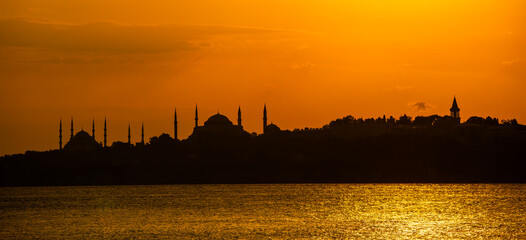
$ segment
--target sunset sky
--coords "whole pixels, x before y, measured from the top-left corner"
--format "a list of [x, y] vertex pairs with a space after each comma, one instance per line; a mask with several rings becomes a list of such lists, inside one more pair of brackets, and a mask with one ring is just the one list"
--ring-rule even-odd
[[334, 119], [349, 115], [365, 118], [383, 116], [449, 114], [453, 96], [457, 96], [462, 122], [471, 116], [492, 116], [501, 119], [515, 118], [522, 124], [526, 123], [526, 1], [485, 1], [481, 0], [451, 1], [311, 1], [171, 0], [6, 0], [0, 2], [0, 155], [58, 148], [58, 123], [62, 118], [64, 142], [69, 141], [69, 120], [74, 117], [76, 132], [82, 128], [90, 133], [92, 118], [96, 120], [96, 139], [101, 142], [104, 117], [108, 119], [108, 141], [126, 141], [128, 122], [132, 128], [132, 142], [140, 142], [140, 124], [144, 121], [146, 138], [173, 132], [173, 110], [177, 108], [180, 140], [192, 133], [195, 104], [199, 106], [200, 124], [218, 111], [236, 122], [238, 105], [242, 110], [244, 128], [249, 132], [262, 133], [262, 105], [267, 104], [269, 120], [284, 129], [320, 127]]

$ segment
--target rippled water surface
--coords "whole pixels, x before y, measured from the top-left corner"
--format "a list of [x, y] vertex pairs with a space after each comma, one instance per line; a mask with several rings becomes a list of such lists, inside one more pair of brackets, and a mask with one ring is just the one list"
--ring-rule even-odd
[[200, 239], [204, 238], [225, 239], [239, 238], [248, 239], [277, 238], [317, 238], [422, 239], [486, 239], [499, 238], [526, 239], [526, 185], [505, 184], [471, 185], [443, 184], [279, 184], [275, 185], [191, 185], [135, 186], [57, 187], [0, 188], [0, 238], [42, 238], [49, 239], [72, 238], [138, 238], [149, 239], [153, 238]]

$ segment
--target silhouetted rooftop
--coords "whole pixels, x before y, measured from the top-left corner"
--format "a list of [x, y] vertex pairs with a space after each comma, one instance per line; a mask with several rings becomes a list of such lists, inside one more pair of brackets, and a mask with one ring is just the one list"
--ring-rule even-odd
[[454, 99], [451, 109], [450, 107], [450, 111], [458, 111], [460, 110], [458, 106], [456, 101], [456, 97], [454, 97]]
[[268, 125], [267, 125], [265, 129], [265, 133], [271, 133], [280, 132], [281, 130], [278, 126], [272, 123]]
[[86, 131], [82, 130], [75, 134], [74, 137], [65, 145], [64, 149], [69, 150], [73, 150], [86, 149], [84, 150], [94, 149], [100, 147], [100, 144], [96, 142], [94, 138], [87, 133]]
[[218, 114], [211, 116], [205, 123], [204, 122], [205, 126], [210, 125], [233, 125], [233, 123], [225, 116], [221, 114], [217, 113]]

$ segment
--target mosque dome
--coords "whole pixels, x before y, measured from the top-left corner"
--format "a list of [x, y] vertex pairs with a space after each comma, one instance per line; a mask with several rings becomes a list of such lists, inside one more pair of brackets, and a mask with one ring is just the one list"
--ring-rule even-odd
[[267, 133], [271, 133], [280, 132], [281, 130], [278, 126], [272, 123], [271, 124], [266, 126], [265, 128], [265, 132]]
[[67, 150], [90, 150], [95, 149], [100, 147], [100, 144], [96, 142], [94, 138], [91, 136], [85, 131], [81, 130], [76, 134], [73, 137], [65, 146], [64, 148]]
[[223, 115], [218, 113], [218, 114], [212, 116], [203, 124], [206, 126], [216, 125], [229, 126], [234, 124], [227, 118], [227, 117]]
[[83, 130], [79, 131], [76, 135], [75, 133], [74, 140], [75, 138], [80, 139], [85, 139], [87, 140], [88, 138], [92, 138], [91, 137], [86, 131]]

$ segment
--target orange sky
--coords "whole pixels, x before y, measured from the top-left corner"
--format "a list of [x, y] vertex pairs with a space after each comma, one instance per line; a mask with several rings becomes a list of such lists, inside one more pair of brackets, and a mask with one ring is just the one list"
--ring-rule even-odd
[[46, 150], [58, 147], [58, 122], [61, 117], [64, 122], [64, 141], [69, 140], [69, 118], [74, 117], [76, 130], [91, 130], [91, 120], [95, 117], [97, 141], [101, 141], [103, 117], [108, 116], [108, 142], [126, 140], [128, 122], [132, 124], [132, 142], [140, 141], [140, 124], [144, 121], [146, 138], [172, 132], [173, 108], [178, 107], [179, 138], [185, 138], [192, 132], [195, 103], [199, 105], [201, 123], [218, 111], [236, 122], [237, 108], [241, 104], [244, 128], [250, 132], [262, 133], [262, 106], [267, 103], [270, 121], [285, 129], [320, 127], [332, 120], [348, 115], [364, 118], [382, 116], [448, 114], [453, 96], [457, 96], [463, 120], [471, 116], [493, 116], [502, 119], [516, 118], [520, 123], [526, 123], [526, 66], [525, 1], [357, 1], [243, 1], [239, 0], [221, 1], [199, 0], [189, 1], [69, 0], [18, 0], [0, 2], [0, 155], [23, 152], [27, 150]]

